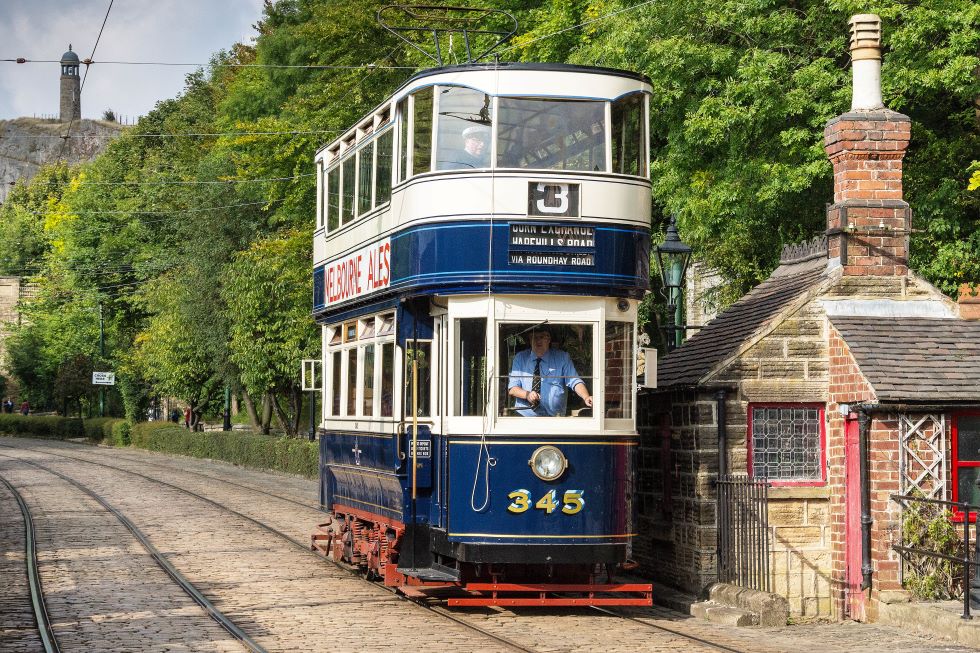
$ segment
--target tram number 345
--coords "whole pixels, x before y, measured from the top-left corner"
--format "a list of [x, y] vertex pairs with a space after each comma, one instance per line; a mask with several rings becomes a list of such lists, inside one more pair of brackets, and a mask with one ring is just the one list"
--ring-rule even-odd
[[[581, 511], [585, 506], [584, 492], [580, 490], [568, 490], [564, 492], [559, 503], [557, 490], [551, 490], [545, 494], [533, 504], [536, 509], [544, 510], [548, 515], [560, 508], [561, 513], [568, 515], [574, 515]], [[526, 512], [531, 506], [532, 499], [529, 490], [519, 489], [507, 494], [512, 503], [506, 508], [509, 512], [517, 514]]]

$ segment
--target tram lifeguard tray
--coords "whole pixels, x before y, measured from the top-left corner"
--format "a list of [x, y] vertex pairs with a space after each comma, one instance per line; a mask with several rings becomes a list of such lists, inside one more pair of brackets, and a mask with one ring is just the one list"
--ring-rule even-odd
[[[432, 5], [415, 5], [393, 4], [378, 9], [376, 16], [379, 24], [411, 47], [433, 60], [438, 65], [444, 65], [443, 49], [447, 49], [446, 58], [454, 57], [454, 45], [453, 36], [458, 34], [462, 39], [462, 46], [465, 52], [465, 60], [453, 63], [475, 63], [488, 56], [498, 47], [509, 40], [517, 31], [518, 23], [514, 16], [503, 10]], [[428, 51], [406, 36], [412, 34], [431, 34], [433, 51]], [[442, 39], [447, 39], [447, 46], [443, 46]], [[479, 54], [472, 54], [475, 46]]]

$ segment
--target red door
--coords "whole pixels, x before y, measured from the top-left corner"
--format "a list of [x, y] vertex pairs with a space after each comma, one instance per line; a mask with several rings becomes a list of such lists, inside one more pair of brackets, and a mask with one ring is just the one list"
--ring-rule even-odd
[[862, 556], [860, 469], [859, 420], [852, 414], [845, 419], [846, 529], [845, 533], [847, 604], [848, 615], [851, 619], [864, 621], [865, 616], [865, 594], [861, 589], [863, 577], [861, 572]]

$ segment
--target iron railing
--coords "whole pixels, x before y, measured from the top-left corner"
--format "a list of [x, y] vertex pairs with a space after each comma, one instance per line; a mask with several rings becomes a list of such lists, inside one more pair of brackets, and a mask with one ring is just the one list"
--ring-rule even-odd
[[768, 519], [768, 481], [741, 475], [721, 476], [717, 482], [718, 496], [718, 578], [720, 582], [732, 583], [739, 586], [769, 592], [770, 588], [770, 553]]
[[963, 547], [963, 558], [926, 549], [904, 546], [904, 531], [900, 543], [891, 547], [904, 556], [910, 555], [922, 555], [945, 560], [962, 565], [963, 597], [963, 608], [962, 619], [972, 619], [971, 610], [971, 567], [975, 568], [976, 575], [972, 580], [973, 588], [980, 587], [980, 532], [977, 533], [973, 559], [970, 555], [970, 515], [980, 515], [980, 506], [969, 504], [965, 502], [957, 502], [907, 495], [894, 494], [890, 497], [904, 508], [907, 502], [913, 502], [951, 507], [955, 516], [962, 516], [963, 533], [962, 537]]

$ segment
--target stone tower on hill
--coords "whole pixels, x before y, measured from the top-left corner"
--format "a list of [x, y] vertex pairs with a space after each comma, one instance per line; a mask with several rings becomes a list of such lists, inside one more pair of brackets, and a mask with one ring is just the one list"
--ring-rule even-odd
[[68, 122], [81, 119], [80, 106], [80, 97], [81, 83], [79, 72], [80, 60], [69, 44], [69, 49], [61, 56], [60, 97], [60, 122]]

